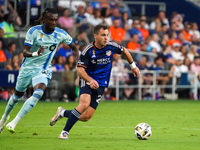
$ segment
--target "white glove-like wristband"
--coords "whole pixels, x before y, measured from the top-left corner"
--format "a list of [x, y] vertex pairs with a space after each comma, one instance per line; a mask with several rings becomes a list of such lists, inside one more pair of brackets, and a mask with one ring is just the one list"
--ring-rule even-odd
[[38, 51], [32, 53], [32, 57], [38, 56]]
[[137, 68], [136, 67], [136, 66], [135, 62], [132, 62], [130, 65], [131, 69]]

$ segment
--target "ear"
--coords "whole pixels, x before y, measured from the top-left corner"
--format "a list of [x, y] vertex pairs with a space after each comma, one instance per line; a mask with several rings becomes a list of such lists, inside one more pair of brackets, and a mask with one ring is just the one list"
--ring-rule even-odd
[[97, 35], [98, 34], [94, 34], [94, 38], [96, 39]]

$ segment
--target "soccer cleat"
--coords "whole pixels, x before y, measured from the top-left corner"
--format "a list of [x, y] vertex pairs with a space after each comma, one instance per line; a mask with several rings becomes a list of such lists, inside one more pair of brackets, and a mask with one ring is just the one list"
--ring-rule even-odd
[[10, 122], [10, 123], [7, 124], [5, 128], [10, 132], [13, 134], [14, 132], [15, 134], [15, 132], [14, 128], [15, 130], [15, 125], [14, 124]]
[[56, 125], [55, 124], [56, 122], [62, 118], [61, 113], [62, 109], [63, 110], [65, 109], [63, 107], [59, 107], [58, 106], [57, 111], [54, 117], [51, 118], [50, 122], [50, 126]]
[[8, 119], [3, 120], [5, 119], [1, 119], [0, 122], [0, 133], [2, 133], [4, 129], [6, 123], [9, 119], [9, 115], [7, 118]]
[[67, 140], [69, 139], [68, 136], [69, 133], [66, 131], [62, 131], [58, 138], [58, 139]]

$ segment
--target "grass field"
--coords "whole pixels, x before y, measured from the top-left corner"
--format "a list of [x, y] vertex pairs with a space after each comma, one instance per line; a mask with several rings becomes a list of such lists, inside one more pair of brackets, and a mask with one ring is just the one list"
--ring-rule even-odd
[[[50, 119], [55, 113], [58, 106], [62, 106], [67, 109], [71, 109], [77, 106], [78, 103], [44, 102], [39, 102], [33, 110], [19, 122], [15, 129], [16, 133], [12, 134], [5, 130], [0, 136], [0, 150], [99, 150], [97, 149], [106, 150], [200, 150], [200, 101], [181, 100], [183, 101], [118, 101], [120, 102], [107, 101], [100, 103], [98, 108], [91, 120], [87, 122], [77, 122], [71, 131], [69, 136], [70, 140], [61, 140], [57, 139], [66, 122], [66, 117], [59, 121], [52, 128], [49, 124]], [[140, 122], [146, 122], [152, 127], [152, 136], [150, 139], [142, 141], [137, 139], [134, 134], [134, 127]], [[23, 104], [21, 101], [16, 107], [11, 114], [10, 120], [13, 119]], [[6, 102], [0, 101], [0, 115], [2, 115], [6, 106]]]

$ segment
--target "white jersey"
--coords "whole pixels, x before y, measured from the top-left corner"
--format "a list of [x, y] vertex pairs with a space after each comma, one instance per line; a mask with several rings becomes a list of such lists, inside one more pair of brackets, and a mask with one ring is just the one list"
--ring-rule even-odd
[[21, 68], [26, 69], [34, 69], [46, 70], [50, 68], [51, 66], [51, 62], [53, 58], [57, 48], [60, 43], [64, 43], [70, 46], [73, 42], [73, 40], [71, 36], [65, 31], [57, 27], [55, 29], [52, 33], [45, 33], [43, 25], [39, 25], [33, 27], [28, 30], [24, 44], [25, 45], [31, 46], [30, 52], [35, 52], [38, 50], [43, 46], [45, 46], [45, 51], [46, 52], [42, 53], [42, 56], [30, 57], [25, 57], [22, 62]]

